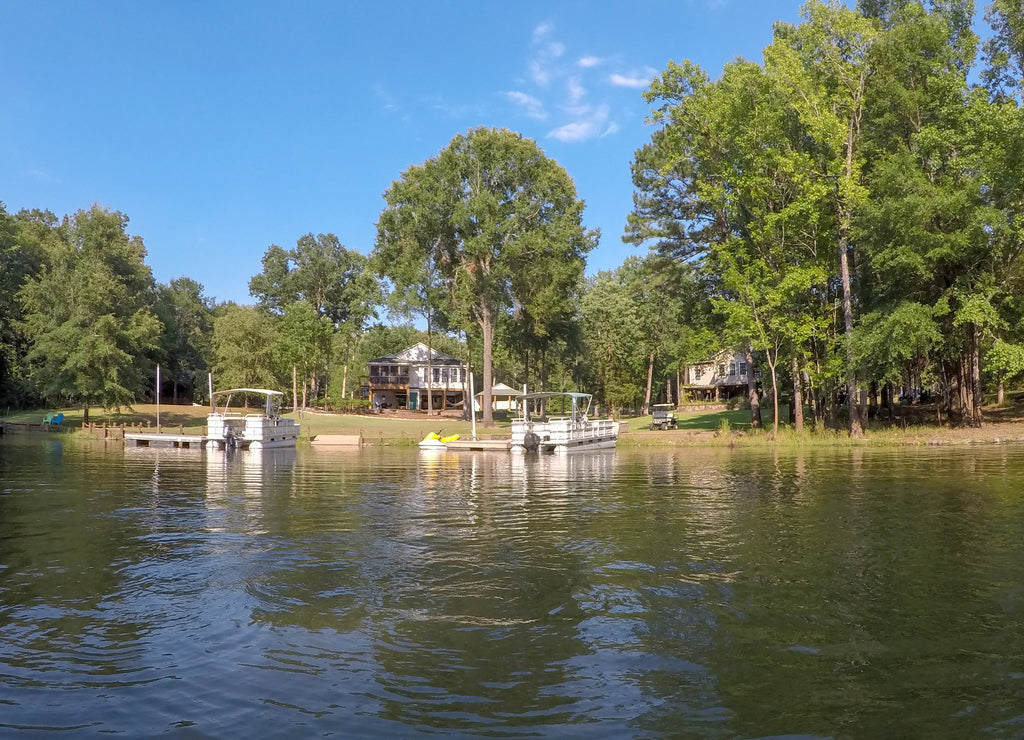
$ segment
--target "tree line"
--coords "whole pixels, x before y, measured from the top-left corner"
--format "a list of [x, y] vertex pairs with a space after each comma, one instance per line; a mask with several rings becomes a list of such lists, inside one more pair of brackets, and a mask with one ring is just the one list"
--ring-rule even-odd
[[47, 211], [0, 212], [0, 400], [9, 405], [75, 404], [116, 408], [153, 396], [157, 362], [163, 369], [162, 397], [187, 401], [204, 399], [207, 372], [224, 385], [290, 387], [297, 404], [345, 406], [356, 395], [367, 360], [421, 341], [479, 367], [485, 394], [496, 379], [537, 390], [590, 390], [610, 409], [645, 409], [652, 401], [684, 401], [682, 370], [726, 348], [742, 350], [761, 380], [747, 394], [754, 426], [761, 426], [761, 401], [770, 402], [774, 428], [779, 425], [779, 398], [788, 397], [793, 425], [801, 429], [805, 405], [815, 425], [845, 426], [857, 436], [871, 416], [884, 418], [899, 391], [936, 391], [945, 420], [981, 425], [984, 394], [997, 396], [1024, 371], [1024, 308], [1020, 296], [1024, 169], [1024, 17], [1014, 0], [994, 0], [985, 11], [993, 34], [982, 43], [972, 30], [972, 0], [861, 0], [853, 9], [836, 0], [808, 0], [798, 24], [779, 23], [760, 63], [737, 58], [715, 78], [690, 61], [669, 62], [646, 92], [653, 135], [632, 160], [634, 203], [622, 239], [645, 250], [614, 269], [585, 278], [586, 257], [600, 236], [583, 225], [584, 206], [569, 175], [531, 140], [505, 129], [480, 128], [455, 136], [439, 154], [403, 172], [388, 190], [370, 255], [344, 247], [334, 234], [302, 235], [290, 249], [271, 244], [249, 286], [254, 306], [214, 303], [190, 277], [157, 285], [146, 263], [143, 240], [128, 233], [126, 215], [94, 206], [59, 219]]
[[710, 328], [760, 361], [762, 385], [777, 391], [785, 380], [798, 413], [807, 397], [818, 423], [844, 417], [851, 435], [860, 435], [866, 418], [890, 409], [897, 388], [937, 390], [941, 409], [953, 420], [980, 426], [985, 390], [1002, 395], [1005, 383], [1024, 372], [1021, 278], [1024, 124], [1020, 106], [1024, 82], [1024, 18], [1018, 1], [994, 0], [985, 11], [994, 34], [982, 44], [971, 28], [975, 5], [969, 0], [861, 0], [854, 9], [836, 1], [809, 0], [798, 24], [777, 23], [761, 64], [739, 59], [727, 65], [716, 80], [691, 62], [670, 63], [646, 92], [655, 132], [634, 159], [635, 206], [627, 225], [626, 241], [652, 245], [653, 252], [684, 279], [699, 284], [704, 308], [692, 329]]
[[[128, 216], [96, 206], [59, 218], [46, 211], [26, 210], [10, 215], [0, 204], [0, 273], [5, 284], [0, 295], [0, 403], [18, 406], [45, 405], [121, 408], [155, 396], [156, 366], [162, 367], [160, 397], [176, 402], [207, 398], [206, 376], [212, 372], [219, 386], [290, 388], [294, 405], [344, 407], [357, 397], [367, 360], [421, 341], [482, 368], [482, 387], [489, 396], [496, 365], [501, 376], [513, 382], [543, 385], [556, 376], [562, 387], [575, 387], [579, 347], [575, 333], [559, 331], [572, 324], [587, 253], [597, 237], [582, 226], [583, 205], [568, 174], [532, 141], [508, 130], [480, 128], [457, 136], [438, 156], [410, 169], [384, 194], [388, 204], [379, 219], [377, 244], [369, 257], [343, 246], [334, 234], [302, 235], [291, 249], [271, 244], [262, 257], [262, 271], [248, 282], [255, 305], [213, 302], [194, 279], [184, 277], [157, 285], [147, 264], [143, 239], [128, 232]], [[425, 317], [427, 332], [414, 329], [413, 319]], [[485, 401], [484, 423], [491, 423], [489, 399]]]

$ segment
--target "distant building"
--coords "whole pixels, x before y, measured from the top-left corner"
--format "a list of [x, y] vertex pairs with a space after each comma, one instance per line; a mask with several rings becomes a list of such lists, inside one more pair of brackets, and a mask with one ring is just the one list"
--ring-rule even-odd
[[364, 385], [364, 396], [370, 399], [373, 407], [412, 410], [427, 409], [428, 368], [431, 376], [430, 389], [433, 395], [433, 409], [438, 410], [464, 407], [465, 398], [465, 384], [467, 380], [467, 368], [462, 362], [453, 357], [435, 350], [429, 350], [425, 344], [419, 343], [400, 352], [370, 360], [368, 364], [368, 376]]
[[690, 400], [705, 401], [725, 400], [739, 395], [745, 395], [748, 387], [748, 374], [750, 370], [744, 353], [731, 350], [723, 350], [709, 359], [686, 367], [684, 372], [682, 389]]

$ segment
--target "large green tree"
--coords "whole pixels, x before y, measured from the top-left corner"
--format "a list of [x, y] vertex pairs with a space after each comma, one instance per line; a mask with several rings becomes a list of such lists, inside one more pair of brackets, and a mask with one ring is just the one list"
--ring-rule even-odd
[[154, 309], [163, 324], [163, 332], [160, 344], [160, 358], [172, 387], [172, 402], [177, 404], [180, 391], [186, 391], [188, 401], [196, 400], [196, 396], [205, 393], [204, 378], [209, 369], [210, 359], [210, 338], [213, 321], [211, 301], [203, 295], [203, 286], [192, 278], [182, 277], [171, 281], [168, 285], [157, 286], [157, 297]]
[[269, 313], [256, 307], [231, 305], [220, 307], [216, 312], [212, 332], [213, 369], [219, 386], [238, 387], [275, 388], [283, 381], [281, 350], [277, 323]]
[[[290, 306], [301, 301], [312, 307], [318, 317], [323, 317], [341, 338], [335, 343], [330, 336], [323, 338], [319, 332], [302, 332], [290, 340], [293, 345], [302, 338], [320, 337], [320, 345], [306, 347], [302, 350], [314, 387], [319, 387], [318, 378], [326, 374], [324, 388], [328, 387], [332, 346], [337, 346], [343, 354], [343, 389], [347, 388], [349, 360], [355, 338], [375, 314], [381, 300], [380, 287], [369, 267], [367, 257], [355, 250], [345, 248], [334, 234], [309, 234], [298, 238], [295, 248], [288, 250], [274, 244], [269, 247], [262, 260], [263, 271], [250, 280], [250, 294], [257, 298], [260, 306], [277, 316], [283, 316]], [[308, 367], [308, 361], [312, 356], [321, 360], [318, 367]]]
[[643, 379], [647, 356], [640, 306], [636, 300], [630, 266], [612, 271], [603, 271], [589, 281], [580, 308], [587, 370], [597, 401], [605, 403], [610, 414], [623, 407], [634, 407], [644, 391]]
[[598, 236], [582, 227], [583, 202], [578, 199], [573, 182], [563, 168], [544, 154], [535, 142], [505, 129], [478, 128], [456, 136], [439, 155], [407, 170], [384, 194], [387, 205], [379, 220], [375, 256], [386, 277], [401, 288], [435, 279], [445, 300], [445, 312], [455, 327], [467, 332], [473, 325], [479, 330], [483, 347], [483, 425], [493, 426], [491, 404], [494, 335], [500, 316], [520, 306], [548, 316], [551, 302], [570, 302], [576, 294], [585, 264], [585, 257]]
[[146, 251], [141, 238], [127, 234], [128, 217], [96, 207], [65, 217], [59, 226], [45, 232], [43, 263], [38, 275], [29, 278], [19, 292], [25, 313], [22, 325], [32, 344], [27, 356], [32, 379], [41, 395], [50, 401], [79, 402], [85, 407], [87, 421], [90, 404], [112, 409], [131, 404], [144, 392], [153, 366], [150, 355], [156, 348], [162, 326], [151, 310], [154, 286], [152, 274], [145, 262]]

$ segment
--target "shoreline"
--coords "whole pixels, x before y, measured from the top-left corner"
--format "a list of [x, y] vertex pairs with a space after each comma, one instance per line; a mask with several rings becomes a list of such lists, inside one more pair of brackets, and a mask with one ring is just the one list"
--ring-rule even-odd
[[[754, 431], [729, 426], [714, 428], [714, 420], [687, 415], [682, 429], [653, 431], [646, 428], [650, 417], [636, 417], [624, 420], [628, 427], [619, 435], [618, 446], [622, 448], [729, 447], [773, 448], [927, 447], [996, 444], [1024, 444], [1024, 409], [1013, 406], [990, 408], [991, 419], [980, 428], [940, 426], [928, 423], [904, 426], [870, 426], [862, 439], [853, 439], [843, 430], [808, 430], [798, 433], [786, 425], [774, 436], [770, 428]], [[461, 419], [439, 416], [339, 414], [316, 411], [299, 414], [302, 430], [300, 445], [310, 445], [310, 438], [319, 435], [360, 434], [366, 446], [413, 446], [430, 431], [469, 435], [471, 424]], [[12, 434], [35, 433], [89, 437], [88, 433], [81, 430], [83, 411], [64, 409], [65, 419], [61, 427], [46, 427], [42, 422], [46, 410], [18, 412], [0, 421]], [[143, 431], [156, 431], [155, 405], [141, 404], [119, 415], [90, 410], [90, 418], [97, 423], [131, 427]], [[205, 429], [207, 409], [188, 406], [161, 406], [161, 428], [198, 433]], [[507, 425], [485, 430], [478, 426], [478, 436], [489, 437], [509, 434]]]

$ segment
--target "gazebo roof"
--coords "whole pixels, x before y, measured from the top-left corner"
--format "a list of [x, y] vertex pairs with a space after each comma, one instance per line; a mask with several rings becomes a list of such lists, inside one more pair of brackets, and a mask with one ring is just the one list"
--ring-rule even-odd
[[[503, 383], [498, 383], [492, 387], [492, 397], [498, 396], [511, 397], [517, 397], [522, 395], [522, 391], [517, 390]], [[476, 394], [477, 397], [481, 397], [484, 395], [483, 391]]]

